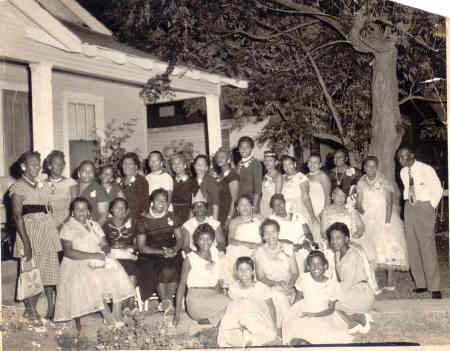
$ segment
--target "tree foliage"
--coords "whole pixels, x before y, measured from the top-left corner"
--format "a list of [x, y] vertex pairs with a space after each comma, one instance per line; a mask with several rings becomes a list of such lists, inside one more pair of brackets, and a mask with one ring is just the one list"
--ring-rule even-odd
[[[244, 116], [273, 117], [260, 136], [261, 141], [270, 140], [279, 151], [286, 151], [286, 146], [292, 144], [308, 145], [313, 136], [331, 134], [343, 142], [349, 149], [363, 155], [368, 153], [372, 138], [373, 68], [376, 54], [383, 51], [387, 41], [398, 51], [397, 70], [399, 101], [405, 101], [422, 95], [426, 86], [422, 81], [445, 76], [445, 39], [437, 34], [444, 32], [444, 18], [383, 0], [213, 0], [112, 0], [101, 5], [79, 0], [85, 6], [102, 6], [97, 15], [112, 29], [119, 40], [149, 52], [171, 63], [188, 65], [211, 72], [249, 80], [249, 88], [245, 90], [227, 88], [223, 90], [222, 107], [237, 118]], [[436, 98], [445, 99], [445, 88], [442, 80], [434, 83]], [[399, 116], [395, 126], [401, 135], [403, 125]]]

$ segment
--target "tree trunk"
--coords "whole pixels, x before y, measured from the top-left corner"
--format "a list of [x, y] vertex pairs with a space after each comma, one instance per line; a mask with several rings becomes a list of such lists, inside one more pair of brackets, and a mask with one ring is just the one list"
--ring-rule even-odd
[[377, 156], [380, 162], [379, 169], [385, 176], [395, 184], [395, 158], [396, 152], [401, 142], [401, 135], [398, 128], [401, 116], [398, 101], [399, 92], [397, 74], [397, 49], [393, 43], [388, 50], [374, 53], [375, 57], [373, 69], [372, 90], [372, 134], [369, 154]]

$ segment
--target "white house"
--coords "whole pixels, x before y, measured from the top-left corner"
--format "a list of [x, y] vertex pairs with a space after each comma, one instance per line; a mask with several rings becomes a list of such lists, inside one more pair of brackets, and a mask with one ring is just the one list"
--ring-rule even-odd
[[206, 126], [201, 128], [196, 125], [191, 125], [184, 128], [158, 128], [148, 133], [146, 102], [139, 97], [139, 92], [148, 79], [165, 71], [167, 64], [144, 52], [135, 49], [114, 40], [110, 31], [74, 0], [0, 0], [0, 120], [0, 177], [8, 175], [9, 167], [23, 151], [33, 148], [45, 156], [54, 148], [65, 152], [68, 164], [67, 173], [83, 154], [83, 150], [95, 137], [91, 131], [95, 128], [100, 135], [109, 121], [114, 120], [119, 123], [137, 118], [136, 132], [125, 145], [128, 150], [138, 149], [144, 158], [149, 150], [160, 146], [160, 140], [167, 142], [174, 138], [195, 139], [202, 153], [207, 149], [211, 154], [221, 146], [222, 140], [219, 101], [222, 86], [227, 85], [246, 89], [247, 82], [184, 67], [176, 67], [171, 78], [175, 95], [173, 101], [202, 97], [206, 99], [207, 111]]

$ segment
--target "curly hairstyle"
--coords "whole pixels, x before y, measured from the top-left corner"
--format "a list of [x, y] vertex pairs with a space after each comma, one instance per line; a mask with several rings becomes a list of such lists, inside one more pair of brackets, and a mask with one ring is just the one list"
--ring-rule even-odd
[[346, 237], [350, 238], [350, 234], [349, 229], [347, 225], [341, 222], [336, 222], [331, 225], [330, 225], [326, 231], [326, 235], [329, 243], [331, 240], [331, 233], [334, 231], [339, 231]]
[[245, 142], [249, 144], [252, 150], [254, 148], [255, 144], [254, 139], [249, 136], [243, 136], [239, 138], [238, 143], [238, 149], [241, 145], [241, 144]]
[[53, 160], [57, 158], [60, 158], [63, 162], [65, 165], [65, 156], [63, 152], [59, 150], [54, 150], [50, 152], [44, 160], [43, 163], [43, 172], [47, 174], [48, 176], [51, 173], [50, 166]]
[[74, 198], [70, 204], [69, 211], [70, 209], [70, 214], [73, 215], [73, 213], [76, 203], [81, 202], [86, 204], [89, 211], [90, 212], [92, 212], [92, 207], [88, 200], [86, 198], [82, 197], [76, 197], [75, 200]]
[[193, 234], [193, 242], [196, 248], [198, 249], [198, 243], [200, 236], [204, 234], [208, 234], [213, 242], [215, 239], [215, 232], [212, 226], [207, 223], [204, 223], [199, 225], [196, 229]]
[[266, 218], [262, 223], [260, 226], [260, 234], [262, 238], [264, 234], [264, 228], [267, 226], [274, 226], [279, 234], [280, 230], [280, 224], [275, 220], [270, 218]]
[[166, 199], [167, 202], [169, 199], [169, 195], [168, 191], [162, 188], [156, 188], [150, 195], [150, 201], [153, 202], [155, 198], [159, 195], [163, 195]]
[[[325, 265], [328, 265], [329, 263], [325, 256], [323, 252], [318, 250], [312, 250], [308, 255], [305, 260], [306, 266], [307, 266], [305, 270], [306, 272], [310, 270], [308, 268], [311, 264], [311, 262], [314, 257], [319, 257]], [[306, 270], [307, 269], [309, 270]]]
[[135, 152], [128, 152], [124, 154], [119, 163], [119, 167], [123, 174], [123, 163], [125, 159], [130, 159], [134, 162], [138, 169], [140, 169], [141, 165], [139, 157]]

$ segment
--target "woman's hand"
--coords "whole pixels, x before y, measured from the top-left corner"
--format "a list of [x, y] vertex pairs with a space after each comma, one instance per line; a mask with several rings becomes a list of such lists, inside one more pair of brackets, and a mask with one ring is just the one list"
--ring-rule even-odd
[[172, 258], [176, 256], [177, 255], [177, 251], [173, 248], [163, 248], [163, 254], [164, 258]]
[[24, 244], [24, 256], [26, 260], [26, 261], [30, 261], [32, 258], [32, 249], [30, 244], [28, 243], [29, 244]]
[[232, 218], [231, 217], [227, 217], [227, 218], [224, 224], [224, 228], [227, 229], [228, 229]]
[[315, 316], [314, 313], [308, 312], [304, 312], [299, 316], [302, 318], [310, 318]]
[[176, 312], [178, 313], [175, 313], [173, 321], [173, 326], [176, 327], [177, 327], [180, 321], [180, 313]]

